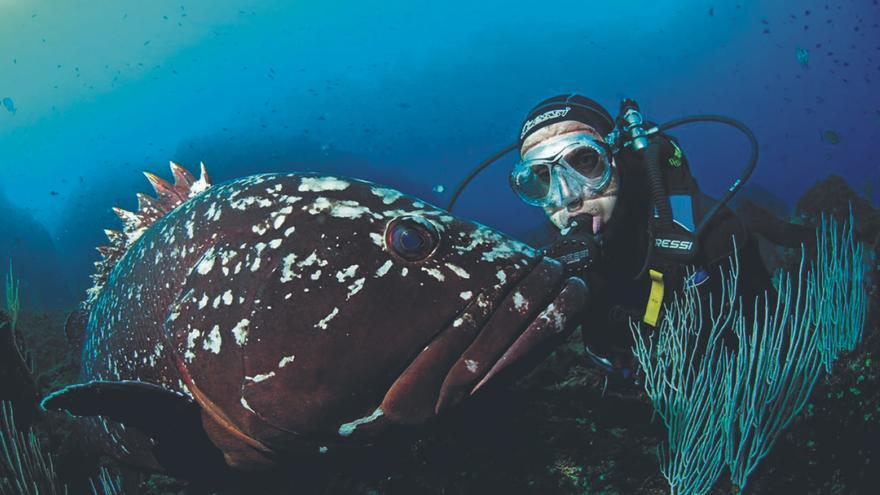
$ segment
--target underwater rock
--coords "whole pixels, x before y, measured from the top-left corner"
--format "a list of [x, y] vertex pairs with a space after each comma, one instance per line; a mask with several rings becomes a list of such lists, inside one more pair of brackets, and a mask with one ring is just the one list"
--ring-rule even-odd
[[22, 304], [31, 308], [46, 308], [69, 307], [75, 300], [65, 278], [62, 274], [66, 273], [66, 268], [60, 257], [57, 246], [44, 226], [34, 219], [27, 211], [10, 203], [0, 189], [0, 224], [4, 234], [0, 239], [0, 267], [6, 267], [11, 259], [14, 264], [18, 275], [21, 279], [21, 296]]
[[817, 183], [802, 195], [795, 207], [795, 213], [804, 221], [816, 226], [822, 213], [830, 214], [839, 219], [847, 218], [851, 205], [856, 228], [867, 242], [875, 244], [880, 234], [880, 212], [873, 208], [869, 200], [861, 196], [841, 177], [837, 175], [831, 175]]

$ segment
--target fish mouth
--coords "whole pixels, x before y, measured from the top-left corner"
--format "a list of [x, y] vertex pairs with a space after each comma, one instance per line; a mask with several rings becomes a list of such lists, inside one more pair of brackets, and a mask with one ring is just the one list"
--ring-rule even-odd
[[574, 328], [574, 317], [586, 303], [588, 292], [585, 283], [579, 278], [565, 276], [562, 264], [550, 258], [542, 258], [518, 281], [484, 290], [417, 355], [389, 389], [380, 406], [387, 420], [401, 424], [416, 424], [421, 423], [455, 405], [501, 375], [523, 370], [521, 366], [549, 351]]

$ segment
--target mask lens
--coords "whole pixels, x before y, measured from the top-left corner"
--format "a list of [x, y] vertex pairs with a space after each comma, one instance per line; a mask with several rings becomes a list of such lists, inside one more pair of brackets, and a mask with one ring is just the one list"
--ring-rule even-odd
[[564, 161], [576, 171], [588, 179], [599, 179], [604, 175], [606, 163], [604, 159], [597, 151], [590, 147], [586, 146], [578, 146], [564, 156]]
[[551, 178], [551, 174], [550, 167], [546, 164], [534, 164], [514, 171], [511, 177], [511, 182], [517, 192], [525, 199], [535, 201], [543, 200], [549, 193]]

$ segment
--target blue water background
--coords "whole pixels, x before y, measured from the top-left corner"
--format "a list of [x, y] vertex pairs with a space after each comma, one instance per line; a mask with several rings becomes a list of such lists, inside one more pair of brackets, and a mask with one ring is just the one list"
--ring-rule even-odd
[[[0, 263], [12, 256], [22, 280], [25, 306], [70, 306], [82, 295], [106, 227], [119, 228], [110, 206], [135, 207], [134, 192], [150, 190], [139, 171], [150, 170], [166, 176], [169, 159], [194, 169], [204, 160], [216, 182], [256, 172], [320, 170], [384, 182], [437, 204], [445, 204], [454, 185], [478, 162], [513, 140], [526, 111], [539, 99], [574, 90], [599, 100], [614, 114], [621, 96], [638, 98], [648, 117], [659, 122], [694, 113], [718, 113], [738, 118], [753, 128], [761, 143], [761, 160], [752, 182], [789, 206], [813, 183], [831, 173], [840, 174], [857, 190], [877, 198], [880, 98], [876, 89], [880, 74], [880, 9], [876, 0], [804, 1], [661, 0], [620, 2], [402, 1], [106, 1], [72, 2], [1, 0], [0, 5]], [[741, 168], [747, 154], [746, 141], [734, 131], [714, 123], [676, 130], [702, 187], [718, 196]], [[517, 235], [541, 225], [542, 213], [519, 202], [506, 185], [511, 158], [482, 175], [462, 198], [455, 212]], [[836, 145], [821, 136], [830, 129], [840, 136]], [[798, 48], [807, 49], [806, 65], [798, 61]]]

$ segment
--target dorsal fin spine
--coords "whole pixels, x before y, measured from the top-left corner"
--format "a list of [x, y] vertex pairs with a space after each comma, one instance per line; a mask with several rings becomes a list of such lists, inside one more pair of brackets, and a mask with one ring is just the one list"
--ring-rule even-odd
[[138, 212], [132, 212], [117, 207], [113, 208], [114, 213], [119, 217], [123, 225], [122, 231], [105, 229], [105, 233], [111, 245], [97, 247], [103, 259], [94, 263], [97, 269], [91, 277], [94, 283], [93, 287], [87, 290], [86, 298], [81, 307], [89, 311], [100, 294], [111, 271], [133, 243], [157, 221], [189, 199], [210, 188], [211, 184], [204, 163], [200, 163], [200, 177], [197, 181], [189, 171], [172, 161], [170, 168], [175, 181], [173, 185], [150, 172], [143, 172], [158, 196], [152, 197], [141, 193], [137, 193], [138, 205]]

